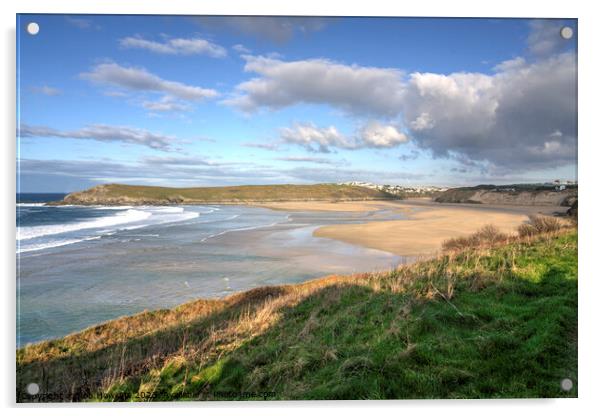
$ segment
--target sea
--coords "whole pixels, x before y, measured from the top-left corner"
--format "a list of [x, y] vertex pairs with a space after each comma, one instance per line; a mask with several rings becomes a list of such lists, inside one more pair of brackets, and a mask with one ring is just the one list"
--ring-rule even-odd
[[353, 273], [387, 269], [412, 260], [385, 252], [356, 246], [330, 239], [314, 237], [312, 232], [322, 225], [402, 218], [401, 214], [385, 210], [372, 212], [309, 212], [281, 211], [241, 205], [157, 206], [49, 206], [44, 203], [62, 199], [65, 194], [18, 194], [16, 212], [17, 300], [17, 347], [30, 343], [61, 337], [111, 319], [148, 310], [171, 307], [199, 298], [215, 298], [259, 286], [299, 282], [334, 273]]

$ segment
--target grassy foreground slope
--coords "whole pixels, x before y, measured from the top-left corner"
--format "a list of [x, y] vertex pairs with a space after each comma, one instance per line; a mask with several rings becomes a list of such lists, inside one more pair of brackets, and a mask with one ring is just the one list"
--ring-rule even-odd
[[258, 185], [219, 187], [176, 188], [112, 184], [96, 186], [85, 191], [71, 193], [64, 198], [64, 203], [71, 204], [156, 204], [233, 203], [287, 201], [310, 201], [314, 200], [327, 201], [390, 199], [395, 197], [385, 192], [358, 186], [330, 184], [302, 185]]
[[[494, 246], [462, 249], [439, 257], [386, 272], [346, 276], [331, 276], [297, 285], [258, 288], [219, 300], [199, 300], [174, 309], [148, 312], [110, 322], [64, 338], [25, 347], [17, 352], [17, 394], [19, 401], [44, 400], [194, 400], [249, 399], [355, 399], [577, 397], [577, 234], [575, 230], [512, 239]], [[39, 383], [42, 396], [28, 397], [24, 388], [29, 382]], [[571, 391], [562, 391], [559, 383], [569, 377], [575, 385]]]

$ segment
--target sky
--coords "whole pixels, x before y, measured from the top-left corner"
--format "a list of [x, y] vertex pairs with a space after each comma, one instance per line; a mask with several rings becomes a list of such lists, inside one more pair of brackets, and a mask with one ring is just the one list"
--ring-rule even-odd
[[[17, 15], [17, 189], [21, 192], [71, 192], [107, 182], [178, 187], [292, 183], [296, 184], [365, 181], [384, 184], [456, 186], [489, 183], [519, 183], [577, 179], [577, 21], [544, 19], [473, 19], [405, 18], [46, 15]], [[565, 40], [559, 33], [567, 26], [573, 29], [573, 37]], [[25, 30], [31, 21], [40, 25], [35, 36]]]

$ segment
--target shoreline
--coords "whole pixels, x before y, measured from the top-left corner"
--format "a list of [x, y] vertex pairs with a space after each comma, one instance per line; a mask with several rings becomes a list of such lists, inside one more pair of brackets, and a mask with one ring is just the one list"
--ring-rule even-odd
[[322, 226], [313, 231], [313, 237], [333, 239], [355, 245], [387, 252], [404, 257], [418, 257], [434, 255], [439, 251], [443, 242], [448, 239], [471, 234], [489, 223], [506, 233], [515, 234], [517, 227], [528, 220], [528, 215], [540, 213], [549, 215], [565, 207], [549, 206], [523, 206], [467, 204], [443, 204], [434, 202], [426, 197], [396, 201], [375, 201], [330, 203], [326, 202], [293, 202], [262, 204], [257, 206], [272, 209], [290, 211], [327, 211], [350, 212], [368, 212], [386, 209], [402, 214], [408, 218], [397, 220], [372, 221], [356, 224], [338, 224]]
[[[492, 224], [504, 232], [512, 234], [519, 225], [527, 221], [530, 214], [541, 214], [552, 215], [566, 208], [561, 206], [470, 204], [466, 203], [444, 203], [436, 202], [427, 197], [402, 199], [349, 199], [341, 200], [305, 199], [283, 201], [279, 200], [199, 202], [188, 202], [176, 204], [132, 204], [128, 206], [196, 206], [207, 205], [244, 206], [291, 212], [371, 213], [385, 210], [405, 217], [401, 219], [372, 220], [360, 223], [323, 225], [314, 230], [313, 237], [335, 240], [359, 247], [377, 250], [404, 257], [421, 257], [436, 254], [445, 240], [456, 237], [469, 235], [485, 225]], [[46, 203], [47, 206], [64, 205], [55, 203]], [[81, 207], [98, 206], [95, 204], [85, 204]], [[111, 206], [120, 204], [107, 204]]]

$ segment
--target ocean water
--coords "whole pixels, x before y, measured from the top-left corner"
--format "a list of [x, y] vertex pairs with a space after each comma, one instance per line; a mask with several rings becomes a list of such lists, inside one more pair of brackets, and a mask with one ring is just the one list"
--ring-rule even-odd
[[349, 273], [390, 268], [408, 260], [389, 253], [367, 249], [328, 239], [313, 237], [313, 230], [322, 225], [399, 218], [399, 214], [386, 211], [365, 213], [289, 212], [237, 205], [105, 207], [46, 206], [39, 200], [35, 202], [21, 202], [17, 204], [17, 292], [18, 299], [17, 345], [63, 336], [101, 322], [148, 309], [166, 308], [201, 297], [220, 297], [238, 291], [264, 285], [298, 282], [332, 273]]

